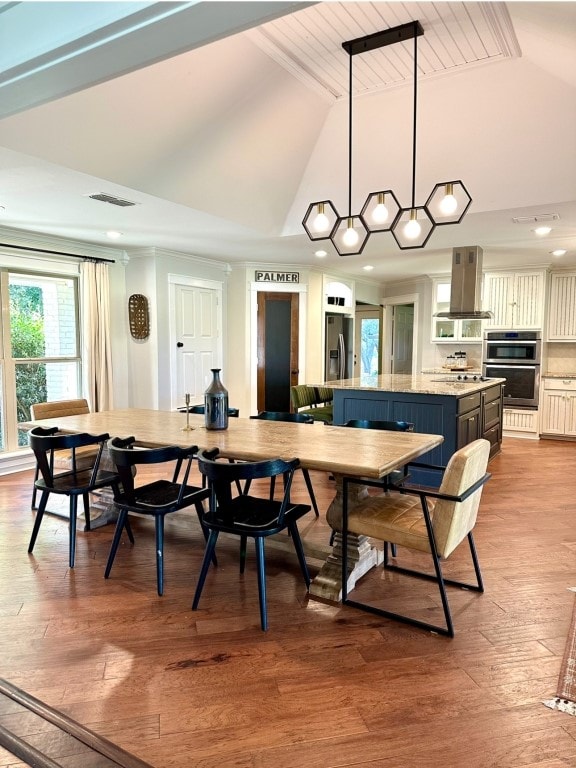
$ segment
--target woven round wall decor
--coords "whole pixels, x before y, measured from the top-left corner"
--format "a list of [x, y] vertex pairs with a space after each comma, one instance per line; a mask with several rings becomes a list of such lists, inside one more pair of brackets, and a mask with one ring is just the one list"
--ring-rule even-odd
[[134, 294], [129, 297], [128, 305], [130, 332], [134, 339], [141, 340], [148, 338], [150, 331], [148, 300], [143, 294]]

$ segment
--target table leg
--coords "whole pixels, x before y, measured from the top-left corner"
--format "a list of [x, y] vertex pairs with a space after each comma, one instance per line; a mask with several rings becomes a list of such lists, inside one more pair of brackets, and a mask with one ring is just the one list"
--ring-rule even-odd
[[[336, 494], [328, 509], [326, 518], [330, 526], [334, 531], [334, 539], [332, 551], [311, 584], [309, 592], [311, 598], [316, 597], [334, 602], [341, 602], [342, 564], [342, 540], [341, 529], [342, 525], [343, 483], [343, 477], [335, 474]], [[367, 536], [348, 533], [348, 591], [352, 590], [359, 579], [372, 568], [382, 562], [383, 556], [382, 551], [373, 546]], [[349, 488], [357, 489], [355, 497], [349, 490], [349, 509], [353, 508], [355, 504], [363, 500], [369, 494], [366, 486], [354, 485]]]

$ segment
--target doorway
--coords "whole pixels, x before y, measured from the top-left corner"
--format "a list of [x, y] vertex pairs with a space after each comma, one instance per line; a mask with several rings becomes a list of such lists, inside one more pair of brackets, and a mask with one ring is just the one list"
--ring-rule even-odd
[[355, 313], [354, 377], [380, 374], [382, 367], [381, 355], [382, 335], [382, 307], [371, 305], [357, 305]]
[[290, 387], [298, 384], [298, 362], [299, 294], [283, 292], [258, 292], [257, 299], [257, 407], [259, 412], [265, 410], [289, 412], [291, 410]]
[[411, 374], [413, 370], [412, 362], [413, 344], [414, 320], [414, 304], [403, 304], [392, 307], [392, 348], [391, 361], [392, 363], [391, 372], [395, 374]]
[[418, 294], [383, 299], [384, 313], [384, 330], [383, 361], [382, 372], [389, 374], [402, 374], [409, 375], [417, 371], [418, 350], [418, 339], [416, 331], [418, 327]]
[[214, 281], [188, 279], [184, 276], [170, 275], [170, 317], [171, 361], [171, 409], [185, 406], [185, 395], [189, 393], [191, 405], [204, 403], [204, 391], [212, 379], [211, 368], [221, 367], [222, 353], [222, 342], [220, 330], [222, 325], [221, 306], [222, 286]]

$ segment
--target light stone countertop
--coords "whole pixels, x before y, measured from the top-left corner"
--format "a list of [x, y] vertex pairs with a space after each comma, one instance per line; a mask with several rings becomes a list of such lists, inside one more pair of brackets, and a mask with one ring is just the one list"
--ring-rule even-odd
[[565, 372], [553, 372], [547, 371], [542, 374], [542, 378], [548, 378], [571, 379], [576, 379], [576, 372], [569, 373]]
[[446, 372], [442, 374], [416, 374], [412, 375], [388, 374], [377, 376], [369, 376], [323, 382], [322, 385], [333, 389], [396, 392], [402, 392], [415, 394], [446, 395], [458, 397], [479, 392], [497, 384], [503, 384], [506, 380], [502, 378], [494, 378], [483, 381], [459, 381], [455, 380], [443, 381], [444, 378], [453, 379], [457, 374]]

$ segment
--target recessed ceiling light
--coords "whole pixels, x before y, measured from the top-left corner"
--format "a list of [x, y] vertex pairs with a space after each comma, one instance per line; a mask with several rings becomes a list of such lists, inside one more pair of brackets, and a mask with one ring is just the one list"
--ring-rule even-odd
[[539, 236], [543, 236], [549, 234], [552, 230], [552, 228], [548, 226], [540, 226], [542, 227], [538, 227], [533, 231]]
[[121, 237], [122, 233], [118, 231], [114, 231], [112, 230], [106, 232], [107, 237], [111, 239], [117, 239]]
[[557, 249], [551, 252], [550, 251], [551, 255], [558, 257], [565, 255], [567, 251], [565, 250], [567, 249]]
[[374, 268], [374, 266], [370, 265], [365, 265], [363, 268], [363, 270], [368, 271], [372, 271]]
[[327, 252], [324, 250], [319, 250], [315, 252], [315, 256], [319, 258], [323, 258], [323, 257], [327, 256]]

